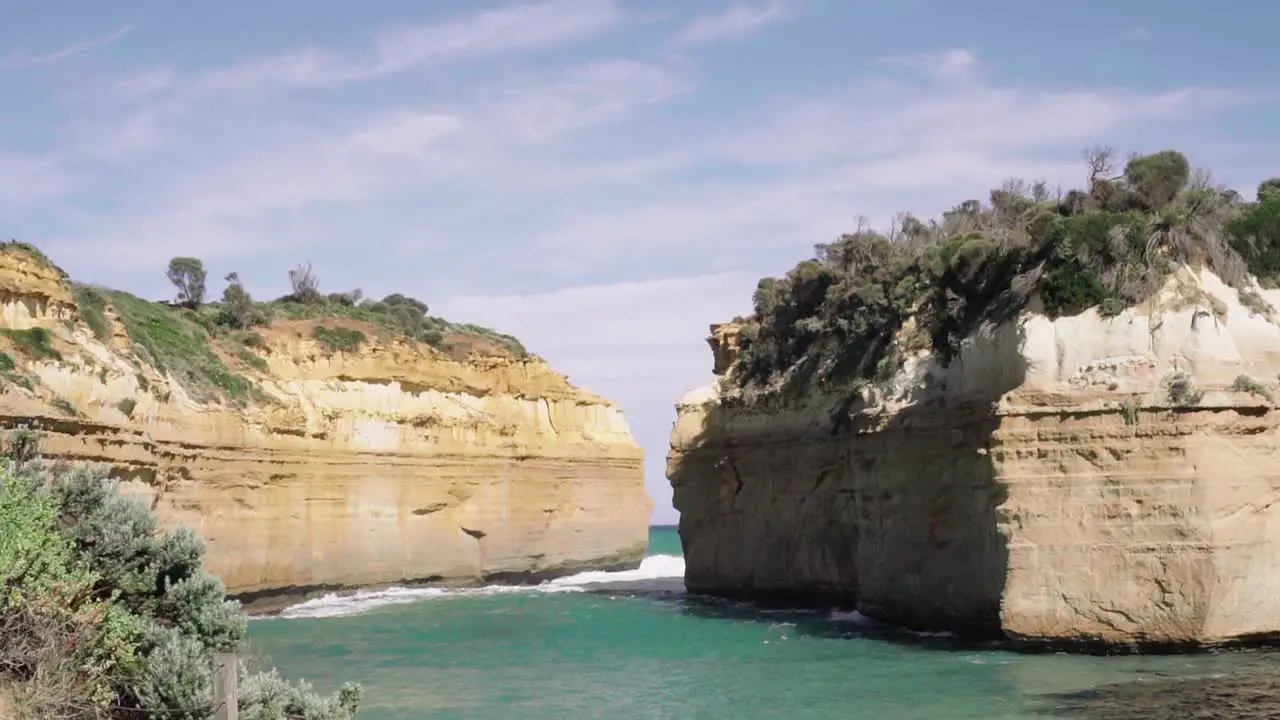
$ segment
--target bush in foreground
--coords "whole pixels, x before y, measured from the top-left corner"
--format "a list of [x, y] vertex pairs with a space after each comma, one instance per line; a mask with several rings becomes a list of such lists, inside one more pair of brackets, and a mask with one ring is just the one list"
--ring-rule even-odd
[[[214, 651], [245, 651], [246, 616], [237, 602], [227, 600], [223, 582], [203, 569], [204, 542], [188, 529], [162, 533], [149, 507], [121, 495], [102, 467], [49, 463], [39, 456], [38, 439], [32, 431], [21, 429], [12, 432], [0, 469], [0, 684], [8, 684], [23, 717], [76, 719], [161, 717], [200, 720], [213, 717], [211, 664]], [[273, 670], [251, 675], [242, 663], [239, 713], [249, 720], [341, 720], [355, 716], [362, 693], [359, 685], [348, 684], [332, 697], [319, 697], [305, 684], [291, 685]]]

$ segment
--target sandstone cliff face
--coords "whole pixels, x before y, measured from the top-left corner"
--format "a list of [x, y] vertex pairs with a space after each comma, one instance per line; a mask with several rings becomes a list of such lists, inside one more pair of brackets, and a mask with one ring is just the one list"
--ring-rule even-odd
[[[1110, 319], [1093, 311], [1052, 321], [1033, 311], [975, 340], [946, 368], [926, 355], [911, 359], [890, 383], [866, 390], [852, 405], [816, 393], [794, 402], [747, 406], [724, 379], [690, 393], [679, 403], [668, 466], [686, 559], [686, 583], [691, 591], [809, 604], [846, 603], [868, 615], [916, 627], [997, 634], [1021, 641], [1150, 645], [1211, 644], [1276, 635], [1280, 626], [1280, 417], [1272, 400], [1280, 367], [1280, 327], [1242, 306], [1238, 294], [1211, 273], [1182, 269], [1156, 300]], [[1280, 292], [1264, 292], [1265, 300], [1280, 307]]]
[[102, 343], [76, 318], [75, 303], [60, 273], [34, 255], [11, 251], [0, 253], [0, 329], [48, 328], [61, 359], [27, 359], [1, 336], [0, 347], [17, 359], [32, 388], [0, 380], [0, 427], [35, 421], [43, 428], [46, 455], [109, 463], [130, 491], [150, 499], [166, 526], [189, 526], [205, 537], [209, 548], [207, 566], [223, 578], [231, 592], [252, 598], [313, 589], [425, 581], [468, 583], [510, 575], [547, 575], [585, 569], [635, 566], [645, 552], [651, 503], [643, 487], [642, 456], [618, 407], [576, 388], [540, 360], [482, 356], [456, 362], [427, 347], [398, 342], [371, 342], [350, 353], [330, 353], [312, 339], [309, 322], [282, 322], [263, 331], [265, 371], [252, 373], [262, 396], [241, 409], [196, 401], [183, 386], [134, 356], [123, 327], [111, 320], [111, 338]]

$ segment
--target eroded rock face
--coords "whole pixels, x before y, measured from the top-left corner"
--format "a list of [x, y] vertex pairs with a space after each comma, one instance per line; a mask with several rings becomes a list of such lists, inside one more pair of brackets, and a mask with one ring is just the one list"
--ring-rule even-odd
[[[692, 591], [807, 604], [846, 603], [871, 616], [919, 627], [967, 631], [1038, 642], [1175, 645], [1211, 644], [1274, 635], [1280, 630], [1280, 418], [1271, 399], [1280, 369], [1280, 327], [1241, 306], [1237, 293], [1211, 273], [1182, 270], [1158, 300], [1110, 319], [1092, 312], [1052, 321], [1032, 311], [976, 340], [947, 368], [926, 355], [913, 358], [893, 380], [854, 399], [813, 394], [784, 403], [746, 405], [723, 378], [681, 400], [668, 465], [685, 553], [687, 585]], [[1168, 383], [1181, 376], [1188, 391], [1173, 400]], [[1263, 293], [1275, 305], [1280, 293]]]
[[510, 575], [550, 575], [594, 568], [635, 567], [646, 550], [651, 501], [643, 487], [642, 456], [618, 407], [575, 387], [540, 360], [484, 357], [455, 362], [424, 346], [369, 342], [353, 353], [330, 353], [312, 340], [309, 323], [283, 323], [262, 331], [267, 371], [254, 375], [267, 399], [239, 409], [198, 402], [179, 384], [132, 356], [125, 331], [112, 321], [109, 341], [100, 343], [84, 325], [67, 323], [75, 307], [58, 274], [24, 267], [21, 253], [0, 253], [0, 283], [6, 283], [0, 328], [48, 327], [62, 359], [21, 361], [21, 369], [37, 379], [32, 390], [7, 382], [0, 389], [0, 428], [35, 421], [43, 428], [45, 455], [109, 463], [129, 491], [151, 500], [165, 526], [191, 526], [209, 543], [207, 566], [222, 577], [232, 593], [268, 596], [323, 587], [353, 587], [427, 580], [468, 583]]

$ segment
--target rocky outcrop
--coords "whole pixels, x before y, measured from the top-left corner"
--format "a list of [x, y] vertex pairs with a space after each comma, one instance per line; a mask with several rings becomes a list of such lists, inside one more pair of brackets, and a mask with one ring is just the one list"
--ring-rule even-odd
[[[968, 341], [959, 356], [945, 367], [925, 353], [911, 358], [893, 379], [850, 396], [825, 395], [746, 401], [726, 377], [688, 394], [679, 404], [668, 467], [686, 560], [686, 585], [694, 592], [805, 604], [847, 604], [870, 616], [914, 627], [1001, 636], [1027, 642], [1154, 646], [1208, 645], [1273, 637], [1280, 629], [1280, 416], [1273, 401], [1280, 369], [1280, 331], [1253, 294], [1243, 306], [1240, 295], [1210, 272], [1181, 269], [1157, 297], [1114, 318], [1093, 311], [1051, 321], [1032, 306], [1022, 316]], [[1276, 306], [1280, 292], [1262, 292], [1266, 302]]]
[[643, 487], [642, 456], [618, 407], [576, 387], [540, 360], [493, 353], [453, 359], [431, 348], [389, 338], [365, 342], [356, 350], [335, 353], [317, 342], [307, 321], [282, 322], [261, 330], [254, 367], [237, 367], [253, 384], [252, 400], [242, 406], [196, 400], [194, 393], [135, 354], [128, 335], [107, 307], [108, 334], [100, 341], [81, 319], [62, 275], [41, 257], [9, 247], [0, 256], [0, 329], [47, 328], [56, 357], [25, 356], [13, 334], [0, 338], [0, 349], [18, 364], [0, 383], [0, 427], [35, 422], [43, 429], [46, 455], [108, 463], [129, 491], [150, 500], [165, 526], [190, 526], [208, 540], [208, 567], [224, 579], [230, 591], [252, 600], [329, 588], [425, 581], [472, 583], [507, 577], [537, 577], [588, 569], [636, 566], [645, 552], [651, 503]]

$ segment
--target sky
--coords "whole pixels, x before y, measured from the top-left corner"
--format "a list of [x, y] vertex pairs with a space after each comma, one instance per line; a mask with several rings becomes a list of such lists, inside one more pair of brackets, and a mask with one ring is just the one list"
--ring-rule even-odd
[[279, 0], [180, 3], [158, 0], [0, 0], [0, 234], [35, 243], [76, 278], [159, 299], [173, 294], [163, 274], [170, 256], [200, 256], [214, 279], [236, 270], [256, 298], [285, 294], [288, 268], [309, 260], [326, 292], [361, 288], [368, 297], [400, 292], [426, 300], [435, 314], [511, 332], [578, 384], [619, 403], [644, 451], [655, 522], [674, 522], [664, 467], [675, 403], [685, 391], [711, 381], [708, 325], [747, 313], [757, 278], [781, 273], [863, 219], [882, 228], [901, 210], [929, 216], [1017, 177], [1074, 186], [1083, 179], [1082, 149], [1106, 143], [1125, 153], [1175, 148], [1247, 196], [1262, 178], [1280, 175], [1280, 52], [1273, 43], [1280, 2], [1243, 2], [1227, 5], [1159, 0], [1032, 2], [1005, 0], [516, 0], [512, 2]]

